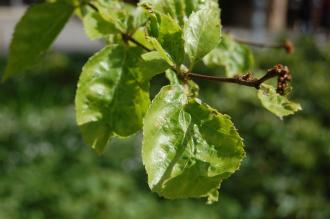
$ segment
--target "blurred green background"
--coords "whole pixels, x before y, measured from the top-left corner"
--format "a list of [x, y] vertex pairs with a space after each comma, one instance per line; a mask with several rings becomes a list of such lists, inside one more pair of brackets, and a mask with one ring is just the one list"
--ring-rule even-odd
[[[171, 201], [162, 199], [148, 189], [146, 176], [140, 159], [141, 133], [128, 139], [117, 139], [112, 141], [104, 155], [98, 156], [82, 142], [74, 117], [74, 98], [76, 85], [82, 65], [87, 60], [87, 56], [76, 54], [66, 55], [54, 53], [49, 54], [42, 63], [29, 73], [12, 79], [0, 86], [0, 219], [20, 218], [25, 219], [58, 218], [62, 219], [103, 218], [119, 219], [140, 218], [185, 218], [189, 219], [200, 218], [242, 218], [246, 219], [271, 218], [306, 218], [325, 219], [330, 218], [330, 51], [330, 45], [319, 48], [310, 37], [296, 41], [296, 52], [292, 55], [286, 55], [283, 51], [265, 50], [256, 50], [256, 69], [266, 69], [278, 63], [289, 65], [294, 78], [294, 85], [293, 99], [301, 103], [304, 110], [294, 116], [280, 120], [260, 106], [254, 89], [233, 85], [227, 85], [210, 82], [200, 84], [203, 99], [221, 111], [230, 115], [245, 140], [247, 156], [238, 172], [224, 182], [221, 187], [219, 203], [207, 206], [204, 200], [183, 200]], [[152, 91], [154, 94], [166, 80], [162, 75], [153, 80]], [[5, 58], [0, 59], [0, 73], [4, 68]]]

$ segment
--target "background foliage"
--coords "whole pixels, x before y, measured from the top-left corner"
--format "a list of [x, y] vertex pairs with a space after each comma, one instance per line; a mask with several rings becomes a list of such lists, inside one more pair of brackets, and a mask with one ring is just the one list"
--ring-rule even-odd
[[[146, 178], [140, 158], [141, 133], [126, 140], [113, 140], [103, 156], [99, 157], [83, 144], [74, 117], [73, 101], [76, 85], [81, 67], [86, 60], [85, 56], [55, 54], [49, 55], [41, 65], [25, 76], [12, 79], [0, 87], [0, 218], [125, 218], [322, 218], [330, 218], [330, 144], [330, 87], [328, 87], [330, 62], [330, 45], [319, 50], [312, 39], [301, 39], [297, 45], [297, 50], [294, 55], [286, 55], [280, 51], [260, 51], [256, 60], [256, 67], [264, 69], [277, 63], [289, 65], [294, 77], [294, 97], [301, 103], [304, 110], [293, 117], [285, 118], [283, 122], [259, 106], [255, 89], [207, 82], [200, 83], [203, 99], [225, 113], [229, 113], [245, 140], [247, 156], [238, 172], [222, 184], [219, 202], [210, 206], [199, 200], [171, 201], [160, 199], [147, 188]], [[152, 91], [157, 92], [160, 86], [166, 83], [164, 76], [158, 76], [153, 81]], [[4, 59], [0, 63], [1, 73], [4, 67]]]

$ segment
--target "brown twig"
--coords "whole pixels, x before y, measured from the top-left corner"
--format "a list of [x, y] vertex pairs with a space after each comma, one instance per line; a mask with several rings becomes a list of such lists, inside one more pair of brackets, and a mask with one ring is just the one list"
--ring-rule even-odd
[[[278, 64], [272, 68], [267, 71], [265, 75], [258, 79], [254, 78], [252, 74], [248, 73], [240, 76], [230, 77], [220, 77], [200, 74], [188, 72], [183, 75], [183, 80], [187, 80], [190, 78], [196, 78], [204, 80], [214, 81], [221, 82], [237, 84], [255, 88], [259, 89], [261, 84], [268, 80], [278, 76], [277, 93], [283, 95], [288, 85], [288, 82], [291, 81], [291, 76], [288, 67]], [[153, 50], [148, 48], [136, 40], [128, 34], [122, 34], [123, 39], [126, 41], [130, 41], [140, 47], [149, 52]], [[175, 68], [174, 70], [178, 73]]]
[[196, 78], [204, 80], [215, 81], [219, 82], [232, 83], [246, 86], [253, 87], [257, 89], [259, 89], [261, 84], [266, 81], [272, 78], [277, 77], [278, 77], [278, 85], [277, 89], [278, 93], [283, 94], [284, 94], [284, 91], [287, 86], [287, 81], [291, 81], [291, 76], [287, 67], [280, 64], [279, 64], [268, 70], [266, 74], [262, 77], [258, 79], [253, 78], [252, 74], [250, 73], [241, 76], [229, 77], [219, 77], [194, 73], [187, 73], [187, 76], [191, 78]]

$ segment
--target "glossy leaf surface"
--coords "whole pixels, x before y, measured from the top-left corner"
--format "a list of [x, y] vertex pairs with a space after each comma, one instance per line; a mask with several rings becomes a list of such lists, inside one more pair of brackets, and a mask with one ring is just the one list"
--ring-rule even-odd
[[189, 18], [185, 25], [184, 33], [185, 47], [185, 51], [190, 61], [189, 68], [192, 69], [193, 65], [200, 59], [202, 58], [213, 49], [217, 46], [220, 41], [221, 28], [220, 19], [220, 10], [217, 3], [212, 1], [206, 1], [206, 3], [202, 5], [198, 11], [192, 13]]
[[70, 17], [73, 11], [73, 7], [67, 3], [61, 2], [57, 2], [55, 3], [43, 3], [34, 5], [28, 8], [24, 15], [16, 25], [10, 47], [8, 62], [3, 77], [4, 80], [13, 75], [25, 72], [27, 70], [37, 63], [50, 46], [62, 29]]
[[85, 65], [79, 80], [76, 97], [76, 112], [77, 122], [81, 129], [86, 143], [90, 145], [98, 152], [102, 152], [109, 138], [114, 135], [121, 136], [128, 136], [139, 130], [142, 126], [142, 119], [149, 105], [149, 92], [148, 94], [149, 85], [148, 81], [143, 81], [137, 68], [137, 64], [141, 61], [140, 57], [142, 53], [141, 49], [137, 48], [127, 48], [122, 45], [118, 45], [105, 48], [93, 56]]
[[206, 66], [213, 68], [219, 68], [223, 67], [227, 76], [232, 77], [236, 75], [244, 73], [252, 68], [254, 63], [252, 51], [249, 48], [234, 41], [232, 37], [228, 35], [223, 35], [220, 44], [208, 54], [203, 58], [203, 61]]
[[145, 117], [143, 131], [144, 135], [142, 153], [143, 161], [148, 174], [148, 181], [150, 188], [161, 196], [172, 199], [194, 197], [209, 197], [211, 202], [217, 200], [217, 191], [223, 179], [227, 178], [239, 168], [240, 163], [244, 156], [243, 142], [241, 138], [238, 134], [229, 117], [220, 113], [196, 99], [187, 97], [183, 88], [181, 85], [171, 85], [163, 88], [153, 101]]
[[277, 93], [276, 94], [276, 90], [273, 86], [265, 84], [262, 84], [258, 92], [258, 97], [260, 100], [263, 106], [268, 110], [273, 113], [280, 118], [293, 114], [298, 111], [302, 110], [300, 104], [291, 101], [290, 102], [286, 96], [282, 96]]

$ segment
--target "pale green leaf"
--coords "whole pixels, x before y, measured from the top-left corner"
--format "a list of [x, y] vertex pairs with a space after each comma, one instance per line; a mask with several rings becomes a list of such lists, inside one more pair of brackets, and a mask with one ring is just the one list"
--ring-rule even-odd
[[189, 18], [185, 25], [184, 32], [185, 47], [185, 51], [190, 61], [189, 68], [192, 69], [194, 64], [200, 59], [202, 58], [219, 44], [220, 40], [221, 29], [220, 18], [220, 10], [217, 3], [212, 1], [208, 1], [203, 5], [202, 5], [198, 11], [192, 13]]
[[102, 152], [106, 144], [111, 136], [128, 136], [138, 131], [142, 126], [142, 120], [149, 105], [149, 85], [148, 81], [141, 81], [137, 65], [141, 60], [142, 49], [134, 47], [128, 48], [120, 44], [115, 46], [107, 47], [94, 55], [85, 65], [79, 80], [76, 96], [76, 116], [77, 122], [82, 131], [83, 137], [86, 143], [90, 145], [98, 152]]
[[8, 62], [2, 79], [5, 80], [9, 77], [16, 74], [22, 73], [29, 69], [39, 61], [42, 56], [48, 49], [62, 29], [70, 17], [73, 11], [73, 7], [69, 4], [62, 2], [55, 3], [43, 3], [34, 5], [28, 8], [24, 15], [16, 25], [10, 47]]
[[296, 112], [302, 110], [300, 104], [293, 102], [288, 100], [288, 98], [277, 93], [276, 94], [276, 90], [273, 86], [265, 84], [262, 84], [258, 92], [258, 97], [265, 108], [276, 115], [277, 116], [281, 118], [295, 113]]
[[229, 117], [220, 113], [208, 106], [202, 103], [197, 99], [188, 97], [181, 85], [171, 85], [163, 88], [153, 101], [145, 117], [143, 131], [144, 135], [142, 153], [143, 162], [148, 174], [148, 183], [151, 189], [156, 192], [161, 196], [171, 199], [194, 197], [208, 197], [211, 203], [217, 199], [217, 191], [222, 180], [228, 177], [238, 169], [244, 156], [244, 147], [243, 142], [236, 130]]
[[208, 54], [203, 58], [203, 61], [206, 66], [213, 68], [224, 68], [227, 76], [230, 77], [243, 73], [249, 70], [253, 67], [254, 60], [253, 59], [253, 55], [250, 49], [246, 46], [240, 44], [236, 42], [231, 36], [227, 35], [223, 35], [220, 44]]
[[166, 77], [169, 81], [171, 85], [179, 85], [181, 83], [178, 77], [177, 78], [177, 74], [171, 69], [169, 69], [164, 73], [166, 73]]
[[115, 26], [111, 23], [104, 20], [102, 16], [98, 12], [93, 9], [87, 6], [85, 15], [83, 17], [83, 23], [85, 31], [88, 37], [93, 40], [101, 38], [114, 33], [118, 33], [118, 32]]

